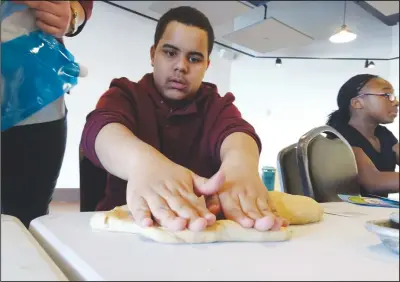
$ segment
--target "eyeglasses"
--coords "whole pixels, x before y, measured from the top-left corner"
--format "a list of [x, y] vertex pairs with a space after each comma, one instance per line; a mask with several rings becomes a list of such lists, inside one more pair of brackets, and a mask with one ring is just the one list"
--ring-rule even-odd
[[398, 99], [395, 94], [391, 93], [375, 93], [377, 94], [371, 93], [365, 93], [361, 94], [355, 97], [356, 98], [364, 96], [369, 96], [367, 95], [376, 96], [382, 96], [386, 98], [390, 101], [392, 102], [397, 100], [398, 102]]

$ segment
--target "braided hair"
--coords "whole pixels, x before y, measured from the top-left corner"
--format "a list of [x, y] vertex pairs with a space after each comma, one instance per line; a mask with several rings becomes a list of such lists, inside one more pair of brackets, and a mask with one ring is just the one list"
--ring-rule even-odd
[[326, 124], [335, 128], [339, 126], [347, 124], [350, 120], [350, 106], [351, 100], [355, 97], [359, 95], [359, 91], [371, 80], [379, 76], [368, 74], [360, 74], [355, 76], [354, 76], [344, 83], [340, 89], [338, 93], [337, 100], [338, 110], [332, 112], [329, 116]]

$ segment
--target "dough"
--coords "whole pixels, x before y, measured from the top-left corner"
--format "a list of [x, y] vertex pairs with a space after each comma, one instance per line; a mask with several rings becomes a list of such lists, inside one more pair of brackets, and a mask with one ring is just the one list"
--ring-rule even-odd
[[275, 206], [278, 215], [288, 221], [290, 225], [300, 225], [318, 222], [322, 220], [324, 212], [323, 207], [313, 199], [309, 197], [297, 195], [293, 195], [276, 191], [270, 191], [269, 194]]
[[[139, 234], [158, 242], [165, 243], [201, 243], [243, 241], [259, 242], [268, 241], [285, 241], [291, 238], [292, 232], [289, 228], [282, 227], [280, 231], [267, 231], [263, 232], [255, 229], [244, 228], [234, 221], [228, 220], [218, 220], [214, 225], [209, 227], [203, 231], [195, 232], [188, 230], [173, 232], [161, 227], [153, 227], [143, 228], [135, 224], [126, 205], [124, 205], [107, 212], [98, 212], [93, 215], [90, 221], [91, 229], [98, 230], [103, 230], [115, 232], [125, 232]], [[321, 221], [323, 214], [323, 209], [317, 202], [310, 198], [302, 196], [292, 195], [274, 191], [275, 192], [269, 192], [272, 200], [275, 204], [278, 215], [286, 219], [291, 225], [300, 224], [304, 224]]]
[[213, 225], [200, 232], [196, 232], [188, 230], [173, 232], [161, 227], [153, 227], [143, 228], [134, 223], [126, 205], [125, 205], [106, 212], [99, 212], [94, 214], [90, 221], [92, 229], [97, 230], [104, 230], [118, 232], [125, 232], [139, 234], [158, 242], [165, 243], [205, 243], [218, 242], [241, 241], [251, 241], [255, 242], [270, 241], [285, 241], [291, 238], [292, 233], [288, 228], [283, 228], [279, 231], [270, 231], [262, 232], [255, 229], [250, 229], [244, 228], [234, 221], [228, 220], [219, 220]]

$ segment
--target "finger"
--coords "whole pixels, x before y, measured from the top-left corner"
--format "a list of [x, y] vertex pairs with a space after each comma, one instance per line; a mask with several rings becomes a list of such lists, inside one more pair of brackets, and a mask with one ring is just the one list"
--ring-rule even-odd
[[279, 231], [283, 225], [283, 220], [281, 218], [277, 217], [275, 217], [275, 219], [274, 223], [271, 228], [272, 231]]
[[60, 29], [56, 27], [47, 25], [47, 24], [39, 20], [40, 21], [36, 21], [36, 25], [43, 31], [58, 38], [63, 36], [63, 31]]
[[282, 221], [282, 226], [285, 227], [289, 226], [290, 224], [290, 222], [286, 219], [281, 217], [277, 217], [280, 218]]
[[204, 229], [207, 225], [207, 221], [205, 218], [201, 218], [199, 214], [192, 204], [181, 196], [182, 195], [178, 194], [171, 197], [167, 198], [167, 202], [169, 206], [176, 214], [178, 216], [183, 219], [188, 219], [188, 228], [193, 231], [199, 231]]
[[192, 205], [197, 211], [200, 217], [204, 218], [207, 222], [207, 226], [210, 226], [215, 223], [216, 219], [216, 215], [212, 213], [207, 209], [206, 202], [204, 196], [198, 197], [194, 194], [187, 191], [193, 190], [191, 188], [187, 188], [179, 192], [182, 198], [183, 198], [187, 201], [192, 204]]
[[176, 182], [172, 183], [166, 183], [166, 185], [159, 187], [158, 191], [157, 191], [162, 198], [167, 199], [167, 203], [176, 214], [180, 217], [189, 221], [188, 228], [195, 231], [202, 230], [208, 225], [212, 224], [216, 221], [216, 217], [206, 209], [205, 201], [203, 196], [199, 198], [192, 192], [193, 188], [183, 182]]
[[217, 215], [219, 214], [221, 210], [220, 203], [218, 195], [214, 195], [206, 197], [206, 206], [209, 211], [215, 215]]
[[275, 203], [272, 199], [272, 198], [268, 192], [267, 198], [267, 202], [268, 206], [267, 209], [271, 212], [275, 214], [277, 214], [277, 211]]
[[263, 216], [259, 210], [258, 209], [257, 204], [256, 197], [252, 196], [246, 196], [242, 194], [240, 194], [239, 197], [240, 205], [243, 212], [250, 218], [254, 220], [256, 220], [262, 218]]
[[211, 195], [216, 194], [223, 185], [225, 181], [225, 176], [222, 171], [218, 171], [216, 174], [209, 179], [204, 178], [199, 176], [194, 173], [192, 173], [192, 175], [194, 191], [198, 196], [205, 195]]
[[35, 9], [37, 11], [41, 11], [46, 12], [59, 16], [61, 16], [63, 11], [60, 8], [60, 4], [67, 4], [66, 1], [24, 1], [26, 5], [27, 5], [31, 8]]
[[267, 198], [263, 197], [258, 197], [256, 201], [257, 205], [257, 207], [260, 212], [263, 216], [269, 216], [273, 213], [270, 205], [271, 203]]
[[55, 27], [60, 29], [61, 28], [67, 25], [68, 25], [68, 21], [66, 21], [62, 18], [58, 16], [48, 12], [42, 11], [36, 11], [35, 13], [37, 20], [42, 22], [46, 24], [47, 25]]
[[151, 211], [153, 216], [160, 226], [166, 227], [168, 230], [175, 231], [182, 230], [186, 228], [186, 220], [178, 217], [176, 215], [171, 209], [168, 205], [166, 201], [158, 195], [154, 194], [145, 198]]
[[128, 207], [132, 214], [134, 221], [143, 227], [149, 227], [153, 225], [153, 221], [151, 217], [151, 213], [149, 208], [146, 202], [143, 198], [139, 196], [136, 196], [128, 202]]
[[269, 230], [273, 228], [276, 220], [277, 218], [270, 210], [269, 206], [268, 205], [268, 200], [265, 198], [257, 198], [256, 202], [258, 210], [259, 210], [263, 217], [261, 218], [256, 220], [255, 227], [257, 230], [264, 231]]
[[210, 226], [214, 224], [216, 220], [216, 214], [212, 213], [207, 207], [205, 198], [202, 196], [199, 198], [198, 199], [195, 195], [196, 199], [195, 201], [190, 201], [190, 198], [189, 200], [196, 209], [199, 215], [207, 221], [207, 226]]
[[226, 219], [232, 220], [238, 223], [242, 226], [246, 228], [250, 228], [254, 226], [254, 221], [250, 218], [246, 216], [244, 212], [241, 209], [240, 205], [239, 198], [231, 195], [226, 192], [225, 193], [221, 193], [219, 196], [221, 203], [222, 210], [224, 214]]

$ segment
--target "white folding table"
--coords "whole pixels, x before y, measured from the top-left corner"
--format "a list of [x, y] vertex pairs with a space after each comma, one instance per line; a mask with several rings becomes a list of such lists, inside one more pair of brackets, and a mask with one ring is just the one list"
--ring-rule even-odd
[[33, 234], [54, 259], [69, 279], [78, 280], [171, 280], [248, 280], [381, 280], [399, 280], [399, 257], [382, 245], [378, 237], [365, 229], [364, 225], [367, 220], [387, 218], [395, 209], [363, 207], [342, 202], [323, 204], [329, 212], [351, 212], [360, 214], [350, 217], [326, 214], [322, 223], [293, 227], [294, 234], [292, 240], [285, 242], [253, 243], [224, 243], [175, 245], [156, 243], [133, 234], [92, 231], [89, 225], [89, 220], [93, 213], [73, 213], [44, 216], [33, 221], [30, 229]]
[[1, 281], [67, 281], [66, 277], [51, 259], [21, 222], [20, 220], [12, 216], [1, 214]]

